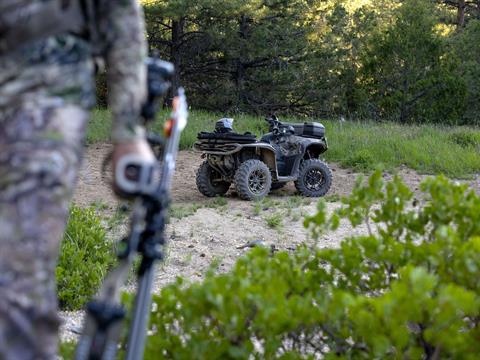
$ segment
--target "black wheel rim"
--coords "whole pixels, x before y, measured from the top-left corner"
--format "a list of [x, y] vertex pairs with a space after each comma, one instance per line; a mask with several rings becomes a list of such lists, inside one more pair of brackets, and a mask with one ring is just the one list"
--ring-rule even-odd
[[249, 175], [248, 182], [248, 186], [250, 191], [255, 194], [260, 194], [265, 190], [267, 177], [265, 173], [263, 171], [259, 170], [255, 170]]
[[304, 182], [307, 189], [311, 191], [316, 191], [320, 190], [325, 180], [323, 174], [320, 169], [313, 168], [313, 169], [308, 170], [305, 175]]

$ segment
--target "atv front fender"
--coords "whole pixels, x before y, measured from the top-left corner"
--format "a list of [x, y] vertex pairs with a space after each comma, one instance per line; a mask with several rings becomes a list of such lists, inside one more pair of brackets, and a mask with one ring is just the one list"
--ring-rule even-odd
[[264, 163], [268, 166], [272, 173], [272, 180], [278, 180], [277, 160], [276, 162], [275, 150], [271, 144], [265, 143], [256, 143], [254, 144], [249, 144], [243, 145], [243, 148], [254, 148], [255, 152]]

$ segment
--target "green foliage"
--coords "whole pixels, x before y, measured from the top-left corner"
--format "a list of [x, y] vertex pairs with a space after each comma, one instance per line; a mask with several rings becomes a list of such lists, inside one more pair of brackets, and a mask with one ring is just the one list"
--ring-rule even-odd
[[427, 2], [421, 2], [414, 0], [407, 0], [394, 12], [396, 21], [384, 31], [376, 33], [372, 36], [370, 45], [364, 56], [364, 69], [365, 81], [368, 87], [380, 117], [396, 119], [402, 123], [409, 122], [430, 122], [435, 121], [452, 124], [457, 122], [463, 111], [463, 100], [465, 95], [462, 81], [454, 75], [452, 70], [453, 62], [445, 63], [442, 58], [447, 50], [446, 43], [441, 36], [435, 33], [434, 29], [436, 22], [434, 7]]
[[184, 205], [174, 205], [170, 207], [169, 212], [170, 217], [178, 219], [182, 219], [182, 218], [190, 216], [196, 213], [196, 211], [202, 207], [200, 204], [198, 204], [192, 203], [194, 204]]
[[194, 359], [245, 359], [254, 358], [311, 359], [320, 357], [327, 359], [437, 358], [448, 359], [475, 359], [479, 353], [480, 289], [480, 198], [465, 186], [450, 182], [442, 177], [428, 179], [421, 185], [422, 197], [419, 202], [399, 178], [385, 184], [380, 172], [375, 172], [366, 182], [359, 180], [351, 196], [343, 199], [341, 207], [330, 214], [325, 213], [325, 203], [321, 200], [318, 213], [305, 220], [315, 235], [335, 230], [341, 220], [348, 221], [355, 227], [366, 224], [369, 229], [365, 235], [346, 238], [337, 249], [310, 249], [304, 247], [291, 254], [284, 252], [271, 253], [268, 249], [256, 248], [238, 261], [230, 273], [216, 275], [211, 270], [202, 283], [185, 284], [181, 279], [163, 289], [160, 295], [154, 297], [154, 309], [151, 319], [151, 335], [148, 339], [145, 358]]
[[324, 201], [331, 203], [340, 201], [341, 198], [340, 197], [338, 194], [330, 194], [332, 195], [328, 195], [324, 196]]
[[205, 206], [205, 207], [210, 208], [221, 208], [227, 206], [228, 202], [227, 201], [224, 197], [218, 196], [208, 202]]
[[111, 139], [111, 127], [112, 125], [111, 114], [109, 111], [98, 109], [94, 109], [90, 120], [88, 124], [86, 136], [86, 143], [90, 144], [108, 141]]
[[477, 133], [472, 131], [466, 130], [461, 130], [453, 132], [452, 132], [449, 137], [452, 142], [462, 147], [462, 148], [477, 147], [480, 145], [480, 134]]
[[65, 234], [61, 246], [60, 255], [56, 271], [58, 296], [61, 309], [67, 310], [78, 310], [95, 294], [108, 269], [113, 265], [115, 257], [113, 251], [112, 244], [106, 240], [106, 232], [93, 208], [81, 208], [74, 205], [70, 210], [70, 215]]
[[59, 348], [59, 355], [61, 359], [67, 360], [74, 359], [76, 344], [77, 343], [71, 342], [61, 342]]
[[270, 215], [265, 216], [264, 218], [267, 225], [271, 228], [276, 229], [281, 227], [283, 222], [283, 217], [282, 213], [278, 212], [277, 212]]
[[460, 64], [457, 70], [457, 74], [465, 82], [467, 90], [465, 101], [466, 105], [462, 120], [464, 124], [469, 124], [480, 125], [480, 104], [478, 100], [480, 97], [480, 41], [480, 19], [470, 21], [462, 32], [458, 32], [451, 40], [452, 52], [459, 58]]
[[[308, 2], [302, 0], [266, 2], [256, 0], [232, 1], [203, 0], [195, 2], [162, 0], [158, 1], [144, 1], [147, 19], [147, 31], [151, 49], [175, 64], [177, 71], [172, 86], [184, 85], [188, 90], [190, 102], [194, 107], [216, 111], [265, 113], [273, 112], [303, 115], [331, 116], [344, 115], [350, 118], [368, 118], [398, 120], [402, 122], [430, 122], [454, 124], [478, 124], [479, 67], [478, 44], [479, 17], [473, 5], [465, 7], [467, 25], [463, 31], [452, 31], [455, 13], [445, 9], [445, 5], [460, 9], [460, 4], [455, 2], [407, 0], [355, 1], [316, 0]], [[98, 78], [99, 105], [104, 106], [106, 91], [102, 73]], [[173, 92], [168, 95], [167, 104]]]
[[[175, 88], [181, 84], [188, 89], [190, 103], [194, 108], [225, 112], [266, 114], [273, 112], [303, 116], [345, 117], [355, 119], [396, 120], [403, 122], [432, 122], [446, 124], [478, 124], [479, 72], [478, 40], [479, 18], [478, 6], [472, 3], [463, 7], [456, 1], [341, 0], [237, 1], [200, 0], [195, 2], [159, 0], [145, 2], [150, 49], [175, 64], [177, 71], [172, 82]], [[452, 25], [463, 9], [466, 15], [457, 24], [458, 32]]]
[[203, 208], [203, 207], [207, 208], [216, 209], [222, 209], [226, 207], [228, 203], [226, 199], [222, 197], [217, 197], [203, 204], [197, 203], [192, 203], [185, 205], [181, 205], [175, 204], [170, 207], [170, 211], [169, 213], [172, 218], [180, 219], [196, 214], [197, 210]]
[[288, 196], [286, 200], [282, 205], [286, 208], [290, 210], [291, 209], [295, 209], [300, 207], [303, 205], [309, 205], [311, 200], [300, 195], [295, 195], [293, 196]]

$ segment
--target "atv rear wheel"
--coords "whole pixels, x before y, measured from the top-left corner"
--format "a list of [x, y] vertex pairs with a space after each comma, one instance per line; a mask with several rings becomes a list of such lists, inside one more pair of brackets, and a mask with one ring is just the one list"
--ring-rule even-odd
[[303, 195], [309, 197], [318, 197], [323, 196], [327, 193], [331, 186], [332, 180], [332, 174], [328, 166], [320, 160], [316, 159], [311, 159], [309, 160], [305, 160], [300, 166], [298, 179], [295, 182], [296, 189]]
[[259, 160], [248, 160], [242, 163], [236, 172], [235, 177], [235, 184], [239, 197], [245, 200], [257, 200], [263, 198], [269, 193], [271, 185], [271, 175], [270, 170], [265, 163]]
[[228, 191], [231, 184], [228, 182], [221, 180], [221, 175], [214, 169], [209, 165], [208, 161], [204, 161], [200, 166], [197, 172], [196, 177], [196, 184], [199, 191], [204, 195], [208, 197], [214, 197], [220, 195], [224, 195]]

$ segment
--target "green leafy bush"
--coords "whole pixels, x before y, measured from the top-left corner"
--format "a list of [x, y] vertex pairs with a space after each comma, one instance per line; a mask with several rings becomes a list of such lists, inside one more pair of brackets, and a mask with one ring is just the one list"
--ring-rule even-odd
[[93, 208], [81, 208], [73, 205], [70, 210], [70, 215], [65, 234], [61, 246], [59, 261], [56, 270], [58, 296], [61, 308], [68, 310], [75, 310], [80, 308], [94, 295], [107, 271], [115, 261], [112, 244], [106, 240], [106, 231]]
[[462, 147], [463, 148], [474, 147], [478, 147], [480, 144], [480, 136], [476, 133], [472, 131], [466, 130], [459, 130], [461, 131], [456, 131], [451, 133], [449, 139], [454, 143]]
[[342, 205], [329, 215], [324, 202], [319, 203], [318, 212], [304, 221], [315, 236], [337, 229], [341, 221], [348, 221], [355, 227], [365, 225], [365, 235], [346, 238], [337, 249], [310, 249], [303, 247], [292, 253], [278, 252], [272, 255], [268, 249], [256, 248], [238, 261], [230, 273], [216, 275], [211, 271], [203, 282], [187, 285], [181, 280], [163, 289], [159, 296], [155, 296], [149, 337], [146, 350], [146, 358], [199, 359], [303, 358], [346, 359], [475, 359], [480, 351], [480, 198], [465, 186], [450, 182], [442, 177], [427, 180], [421, 185], [422, 197], [418, 200], [398, 177], [385, 185], [380, 172], [375, 172], [366, 182], [358, 181], [350, 197], [342, 199]]

